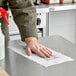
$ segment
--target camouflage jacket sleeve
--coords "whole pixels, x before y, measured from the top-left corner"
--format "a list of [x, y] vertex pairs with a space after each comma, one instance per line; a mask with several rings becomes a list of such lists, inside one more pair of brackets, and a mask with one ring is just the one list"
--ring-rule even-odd
[[18, 27], [20, 32], [22, 41], [26, 40], [25, 39], [25, 38], [30, 37], [34, 37], [38, 38], [37, 34], [36, 23], [37, 20], [36, 15], [36, 9], [35, 9], [31, 0], [9, 0], [9, 6], [11, 9], [14, 19], [14, 20]]

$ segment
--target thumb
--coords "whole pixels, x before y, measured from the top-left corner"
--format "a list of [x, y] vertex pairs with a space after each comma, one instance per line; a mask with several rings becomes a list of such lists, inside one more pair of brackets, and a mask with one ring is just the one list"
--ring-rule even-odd
[[28, 47], [26, 47], [26, 51], [28, 56], [31, 56], [32, 53], [30, 48]]

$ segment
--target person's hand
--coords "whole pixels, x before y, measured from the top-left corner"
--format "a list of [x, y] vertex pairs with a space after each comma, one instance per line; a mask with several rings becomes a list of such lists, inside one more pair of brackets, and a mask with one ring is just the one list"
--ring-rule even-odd
[[39, 43], [35, 37], [29, 37], [25, 39], [26, 45], [27, 43], [26, 47], [26, 51], [28, 56], [31, 56], [32, 53], [34, 53], [44, 58], [49, 57], [53, 56], [52, 55], [52, 52], [46, 48], [46, 47]]

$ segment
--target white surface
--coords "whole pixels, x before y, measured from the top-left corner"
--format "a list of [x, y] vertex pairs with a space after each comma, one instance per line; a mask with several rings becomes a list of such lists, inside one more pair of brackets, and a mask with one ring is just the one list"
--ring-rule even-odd
[[25, 51], [25, 44], [22, 42], [18, 40], [15, 40], [14, 42], [13, 40], [8, 48], [14, 52], [18, 53], [17, 54], [21, 55], [30, 60], [35, 62], [36, 63], [41, 65], [45, 67], [46, 67], [58, 64], [69, 61], [73, 61], [73, 59], [64, 55], [53, 50], [51, 50], [53, 54], [53, 56], [49, 58], [45, 58], [45, 59], [38, 56], [34, 54], [30, 55], [32, 56], [27, 56], [26, 52]]

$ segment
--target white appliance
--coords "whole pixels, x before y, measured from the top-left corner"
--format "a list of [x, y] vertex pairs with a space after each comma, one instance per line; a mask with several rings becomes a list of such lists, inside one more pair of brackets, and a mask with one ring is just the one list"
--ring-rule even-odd
[[[37, 25], [38, 33], [38, 37], [41, 37], [46, 36], [46, 13], [37, 13]], [[41, 34], [41, 35], [40, 36], [40, 34]]]

